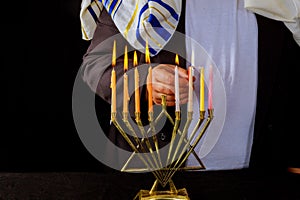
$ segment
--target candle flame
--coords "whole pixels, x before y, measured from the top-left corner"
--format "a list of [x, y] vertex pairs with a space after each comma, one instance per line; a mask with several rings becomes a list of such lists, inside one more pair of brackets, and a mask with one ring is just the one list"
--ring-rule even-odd
[[176, 54], [175, 60], [175, 64], [178, 65], [179, 65], [179, 61], [178, 54]]
[[148, 41], [146, 41], [145, 54], [145, 62], [149, 64], [150, 64], [150, 55], [149, 50]]
[[116, 63], [116, 40], [114, 40], [113, 46], [112, 59], [112, 66], [115, 67]]
[[124, 71], [126, 72], [128, 69], [128, 58], [127, 49], [127, 45], [125, 46], [124, 57]]
[[135, 50], [134, 53], [134, 55], [133, 64], [135, 68], [138, 64], [137, 58], [137, 54]]

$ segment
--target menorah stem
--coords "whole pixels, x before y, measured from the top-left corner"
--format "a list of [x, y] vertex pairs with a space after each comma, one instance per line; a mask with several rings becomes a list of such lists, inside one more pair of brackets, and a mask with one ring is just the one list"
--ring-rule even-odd
[[[161, 95], [162, 103], [161, 102], [162, 107], [162, 111], [161, 112], [158, 116], [155, 121], [155, 124], [160, 120], [163, 115], [165, 115], [174, 127], [174, 123], [175, 124], [173, 119], [167, 111], [166, 100], [166, 95]], [[181, 136], [182, 134], [180, 130], [179, 129], [178, 132]], [[186, 137], [185, 139], [183, 136], [184, 141], [187, 143]]]
[[150, 126], [150, 131], [152, 131], [152, 135], [156, 151], [160, 166], [161, 169], [163, 167], [162, 164], [160, 153], [159, 147], [158, 144], [158, 139], [157, 139], [155, 127], [153, 121], [153, 112], [149, 112], [148, 115], [148, 119]]
[[119, 123], [117, 122], [116, 117], [116, 112], [112, 112], [111, 115], [111, 120], [115, 126], [116, 127], [123, 137], [127, 142], [134, 152], [137, 153], [137, 154], [141, 160], [146, 166], [149, 171], [151, 169], [146, 161], [141, 155], [136, 147], [132, 142], [128, 136], [125, 132], [121, 127]]
[[[154, 165], [149, 157], [146, 153], [147, 153], [142, 143], [135, 132], [133, 128], [128, 120], [128, 112], [123, 112], [123, 119], [122, 119], [125, 124], [132, 134], [138, 146], [140, 146], [140, 147], [146, 158], [150, 165], [153, 172], [154, 173], [158, 173], [155, 175], [160, 176], [161, 176], [161, 173], [155, 170], [156, 168], [157, 170], [158, 166], [154, 166]], [[150, 147], [151, 149], [151, 146], [148, 140], [147, 139], [149, 138], [146, 138], [146, 144], [148, 148]], [[152, 153], [152, 159], [153, 157], [153, 151]], [[144, 135], [143, 138], [145, 138]], [[155, 158], [154, 161], [155, 163]], [[151, 155], [151, 152], [150, 153]]]
[[205, 111], [201, 111], [200, 109], [199, 113], [200, 111], [200, 120], [202, 120], [203, 121], [205, 117]]
[[152, 195], [157, 191], [158, 183], [159, 183], [158, 180], [155, 180], [155, 181], [149, 193], [151, 195]]
[[[182, 144], [182, 143], [186, 137], [188, 130], [188, 129], [190, 125], [192, 120], [193, 112], [188, 112], [187, 115], [187, 120], [184, 127], [182, 134], [180, 135], [180, 139], [177, 145], [174, 153], [173, 156], [171, 163], [173, 163], [181, 146]], [[182, 149], [182, 151], [185, 151], [185, 149]]]
[[135, 114], [136, 118], [135, 119], [140, 131], [143, 138], [142, 141], [146, 140], [145, 141], [146, 145], [149, 150], [153, 160], [155, 164], [155, 166], [157, 169], [160, 168], [160, 167], [157, 160], [158, 160], [155, 156], [150, 143], [148, 135], [145, 130], [140, 117], [140, 112], [136, 112]]
[[[156, 124], [159, 119], [163, 116], [163, 113], [168, 118], [170, 122], [173, 126], [175, 125], [174, 121], [167, 111], [168, 110], [162, 110], [158, 117], [156, 118], [155, 123]], [[186, 146], [182, 149], [187, 149], [187, 147], [189, 144], [191, 140], [189, 142], [187, 139], [183, 137], [183, 141], [185, 142], [187, 146]], [[200, 119], [198, 122], [194, 132], [196, 133], [196, 132], [200, 126], [201, 124], [200, 122], [199, 124]], [[182, 134], [180, 130], [178, 128], [178, 133], [181, 137]], [[201, 121], [202, 123], [204, 118], [200, 118], [202, 119]], [[201, 117], [201, 113], [200, 111], [200, 115]]]
[[208, 114], [211, 119], [214, 117], [213, 112], [215, 111], [212, 109], [208, 109]]
[[[176, 187], [174, 183], [171, 179], [166, 183], [168, 183], [170, 187], [170, 191], [168, 191], [172, 194], [176, 194], [177, 192], [177, 191]], [[159, 183], [158, 180], [155, 180], [155, 181], [149, 192], [150, 195], [152, 195], [156, 193], [157, 192], [157, 188]]]
[[173, 181], [171, 179], [167, 182], [169, 182], [170, 188], [170, 192], [174, 194], [177, 194], [177, 190]]
[[148, 135], [148, 133], [146, 136], [146, 133], [144, 129], [144, 127], [141, 120], [140, 116], [140, 112], [136, 112], [135, 115], [136, 116], [135, 120], [141, 133], [143, 139], [147, 140], [146, 141], [147, 148], [149, 149], [150, 153], [152, 153], [153, 152], [152, 147], [149, 140]]
[[[175, 169], [173, 170], [168, 170], [170, 171], [169, 175], [168, 175], [166, 180], [170, 177], [172, 177], [176, 170], [175, 170], [177, 167], [182, 165], [189, 156], [194, 150], [194, 149], [201, 139], [209, 126], [210, 123], [213, 118], [213, 111], [212, 109], [208, 109], [208, 117], [205, 124], [204, 125], [199, 134], [192, 145], [191, 146], [189, 150], [186, 154], [183, 159], [180, 159], [181, 161], [178, 166], [177, 164], [179, 160], [177, 161], [172, 169]], [[201, 119], [200, 120], [201, 122]]]
[[206, 122], [200, 132], [193, 144], [190, 146], [192, 146], [187, 153], [183, 160], [186, 160], [187, 158], [191, 153], [199, 142], [203, 136], [210, 124], [213, 118], [213, 112], [212, 110], [208, 110], [209, 114], [209, 115]]
[[123, 112], [123, 119], [122, 119], [124, 123], [131, 133], [138, 147], [139, 146], [143, 152], [145, 152], [145, 150], [135, 131], [131, 125], [128, 120], [128, 112]]
[[169, 162], [171, 154], [173, 150], [173, 147], [177, 132], [179, 127], [181, 117], [180, 119], [180, 111], [176, 111], [175, 114], [175, 122], [171, 138], [170, 145], [167, 158], [166, 165], [167, 167], [170, 163]]
[[161, 101], [162, 99], [161, 106], [162, 104], [162, 109], [165, 110], [167, 109], [166, 99], [166, 95], [161, 95]]
[[[199, 134], [192, 145], [191, 146], [190, 143], [194, 137], [194, 136], [199, 128], [203, 122], [204, 121], [204, 117], [205, 111], [200, 111], [200, 117], [188, 141], [188, 142], [184, 148], [185, 149], [187, 149], [188, 145], [190, 145], [190, 148], [188, 152], [186, 154], [182, 159], [178, 159], [175, 164], [169, 172], [169, 175], [165, 178], [167, 179], [170, 177], [172, 177], [179, 165], [180, 166], [181, 166], [194, 150], [196, 146], [199, 142], [209, 126], [210, 123], [213, 117], [213, 112], [212, 110], [208, 110], [208, 117]], [[179, 158], [181, 158], [185, 152], [184, 150], [183, 150], [180, 155]]]
[[[194, 138], [198, 130], [201, 126], [204, 121], [205, 117], [204, 118], [205, 114], [205, 111], [200, 111], [200, 116], [196, 124], [196, 125], [191, 133], [189, 138], [186, 143], [186, 144], [182, 150], [179, 156], [179, 157], [183, 157], [182, 156], [185, 152], [185, 150], [189, 147], [191, 148], [190, 142], [191, 144], [191, 142]], [[178, 159], [175, 165], [177, 165], [179, 161]], [[192, 152], [196, 154], [194, 151]]]
[[155, 121], [156, 124], [159, 120], [160, 120], [163, 115], [164, 115], [169, 119], [172, 124], [174, 124], [174, 120], [173, 119], [169, 114], [167, 111], [166, 96], [167, 95], [161, 95], [162, 102], [161, 103], [162, 107], [162, 111], [158, 116]]
[[[200, 111], [200, 116], [191, 134], [190, 135], [189, 139], [186, 142], [186, 138], [183, 138], [186, 143], [179, 156], [179, 158], [181, 158], [186, 151], [185, 150], [189, 147], [191, 148], [192, 146], [190, 144], [192, 140], [193, 140], [195, 135], [202, 124], [204, 120], [205, 112], [206, 111]], [[176, 168], [177, 167], [179, 162], [180, 162], [180, 159], [179, 159], [178, 159], [172, 169], [172, 170]], [[193, 149], [193, 153], [196, 155], [197, 155], [194, 151]]]

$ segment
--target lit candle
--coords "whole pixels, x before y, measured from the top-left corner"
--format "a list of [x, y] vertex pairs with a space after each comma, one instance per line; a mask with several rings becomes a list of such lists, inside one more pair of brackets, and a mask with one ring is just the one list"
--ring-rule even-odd
[[128, 88], [128, 77], [127, 73], [128, 67], [128, 59], [127, 50], [127, 46], [125, 46], [124, 59], [124, 80], [123, 97], [123, 112], [126, 113], [128, 112], [128, 103], [129, 99]]
[[148, 74], [148, 78], [149, 76], [147, 85], [148, 97], [148, 112], [153, 112], [153, 102], [152, 97], [153, 99], [152, 88], [152, 67], [150, 63], [150, 54], [148, 44], [148, 42], [146, 42], [145, 56], [145, 60], [148, 65], [149, 63]]
[[200, 69], [200, 111], [205, 111], [204, 100], [205, 102], [204, 86], [205, 88], [204, 73], [204, 69], [202, 66]]
[[176, 105], [175, 111], [177, 111], [175, 112], [180, 111], [180, 103], [179, 88], [179, 78], [178, 69], [179, 61], [178, 56], [176, 53], [175, 62], [176, 65], [175, 70], [175, 107]]
[[208, 96], [208, 109], [211, 110], [213, 109], [212, 95], [213, 83], [213, 69], [212, 65], [210, 65], [209, 70], [209, 81]]
[[133, 65], [135, 68], [134, 72], [135, 78], [135, 112], [140, 112], [140, 102], [139, 85], [139, 73], [137, 67], [138, 62], [137, 61], [137, 54], [135, 50], [134, 53]]
[[113, 44], [112, 61], [112, 67], [113, 67], [111, 75], [111, 91], [112, 89], [111, 94], [111, 110], [112, 112], [116, 112], [116, 73], [114, 68], [116, 64], [116, 42], [115, 40]]

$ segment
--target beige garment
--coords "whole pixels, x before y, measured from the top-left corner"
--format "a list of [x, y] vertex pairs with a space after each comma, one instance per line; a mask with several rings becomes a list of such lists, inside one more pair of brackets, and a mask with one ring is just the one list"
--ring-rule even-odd
[[245, 2], [245, 8], [253, 12], [272, 19], [276, 20], [283, 21], [286, 26], [293, 34], [295, 40], [300, 47], [300, 0], [244, 0]]

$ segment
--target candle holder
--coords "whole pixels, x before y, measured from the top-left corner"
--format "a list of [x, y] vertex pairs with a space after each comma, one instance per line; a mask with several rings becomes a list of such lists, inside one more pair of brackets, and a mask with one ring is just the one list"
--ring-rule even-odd
[[[135, 112], [135, 119], [136, 125], [133, 125], [131, 120], [130, 122], [128, 118], [128, 112], [122, 112], [122, 120], [117, 120], [116, 112], [111, 112], [111, 121], [116, 127], [133, 150], [133, 152], [124, 165], [121, 171], [126, 172], [151, 171], [155, 178], [153, 185], [150, 190], [141, 189], [134, 198], [134, 200], [155, 200], [160, 199], [177, 200], [182, 199], [189, 200], [188, 194], [186, 188], [178, 189], [176, 188], [172, 178], [175, 173], [180, 170], [194, 170], [205, 169], [205, 167], [197, 155], [194, 150], [205, 133], [213, 118], [213, 109], [207, 109], [207, 116], [205, 115], [205, 111], [200, 111], [200, 116], [195, 126], [190, 134], [187, 134], [193, 119], [193, 112], [188, 110], [186, 122], [181, 122], [181, 111], [176, 111], [174, 120], [167, 111], [166, 100], [166, 96], [162, 95], [161, 111], [156, 117], [151, 110], [148, 114], [149, 128], [146, 129], [143, 125], [140, 116], [140, 112]], [[156, 129], [159, 121], [163, 119], [165, 116], [173, 126], [170, 143], [162, 151], [159, 147], [156, 135]], [[128, 166], [130, 162], [136, 155], [144, 165], [145, 169], [137, 168], [129, 168]], [[191, 154], [193, 154], [199, 163], [199, 166], [184, 166], [184, 163]], [[129, 130], [134, 139], [131, 140], [123, 127]], [[184, 123], [183, 129], [180, 131], [179, 124]], [[163, 190], [158, 189], [158, 185], [162, 186]], [[138, 129], [133, 128], [137, 125]], [[168, 184], [169, 189], [166, 188]]]

